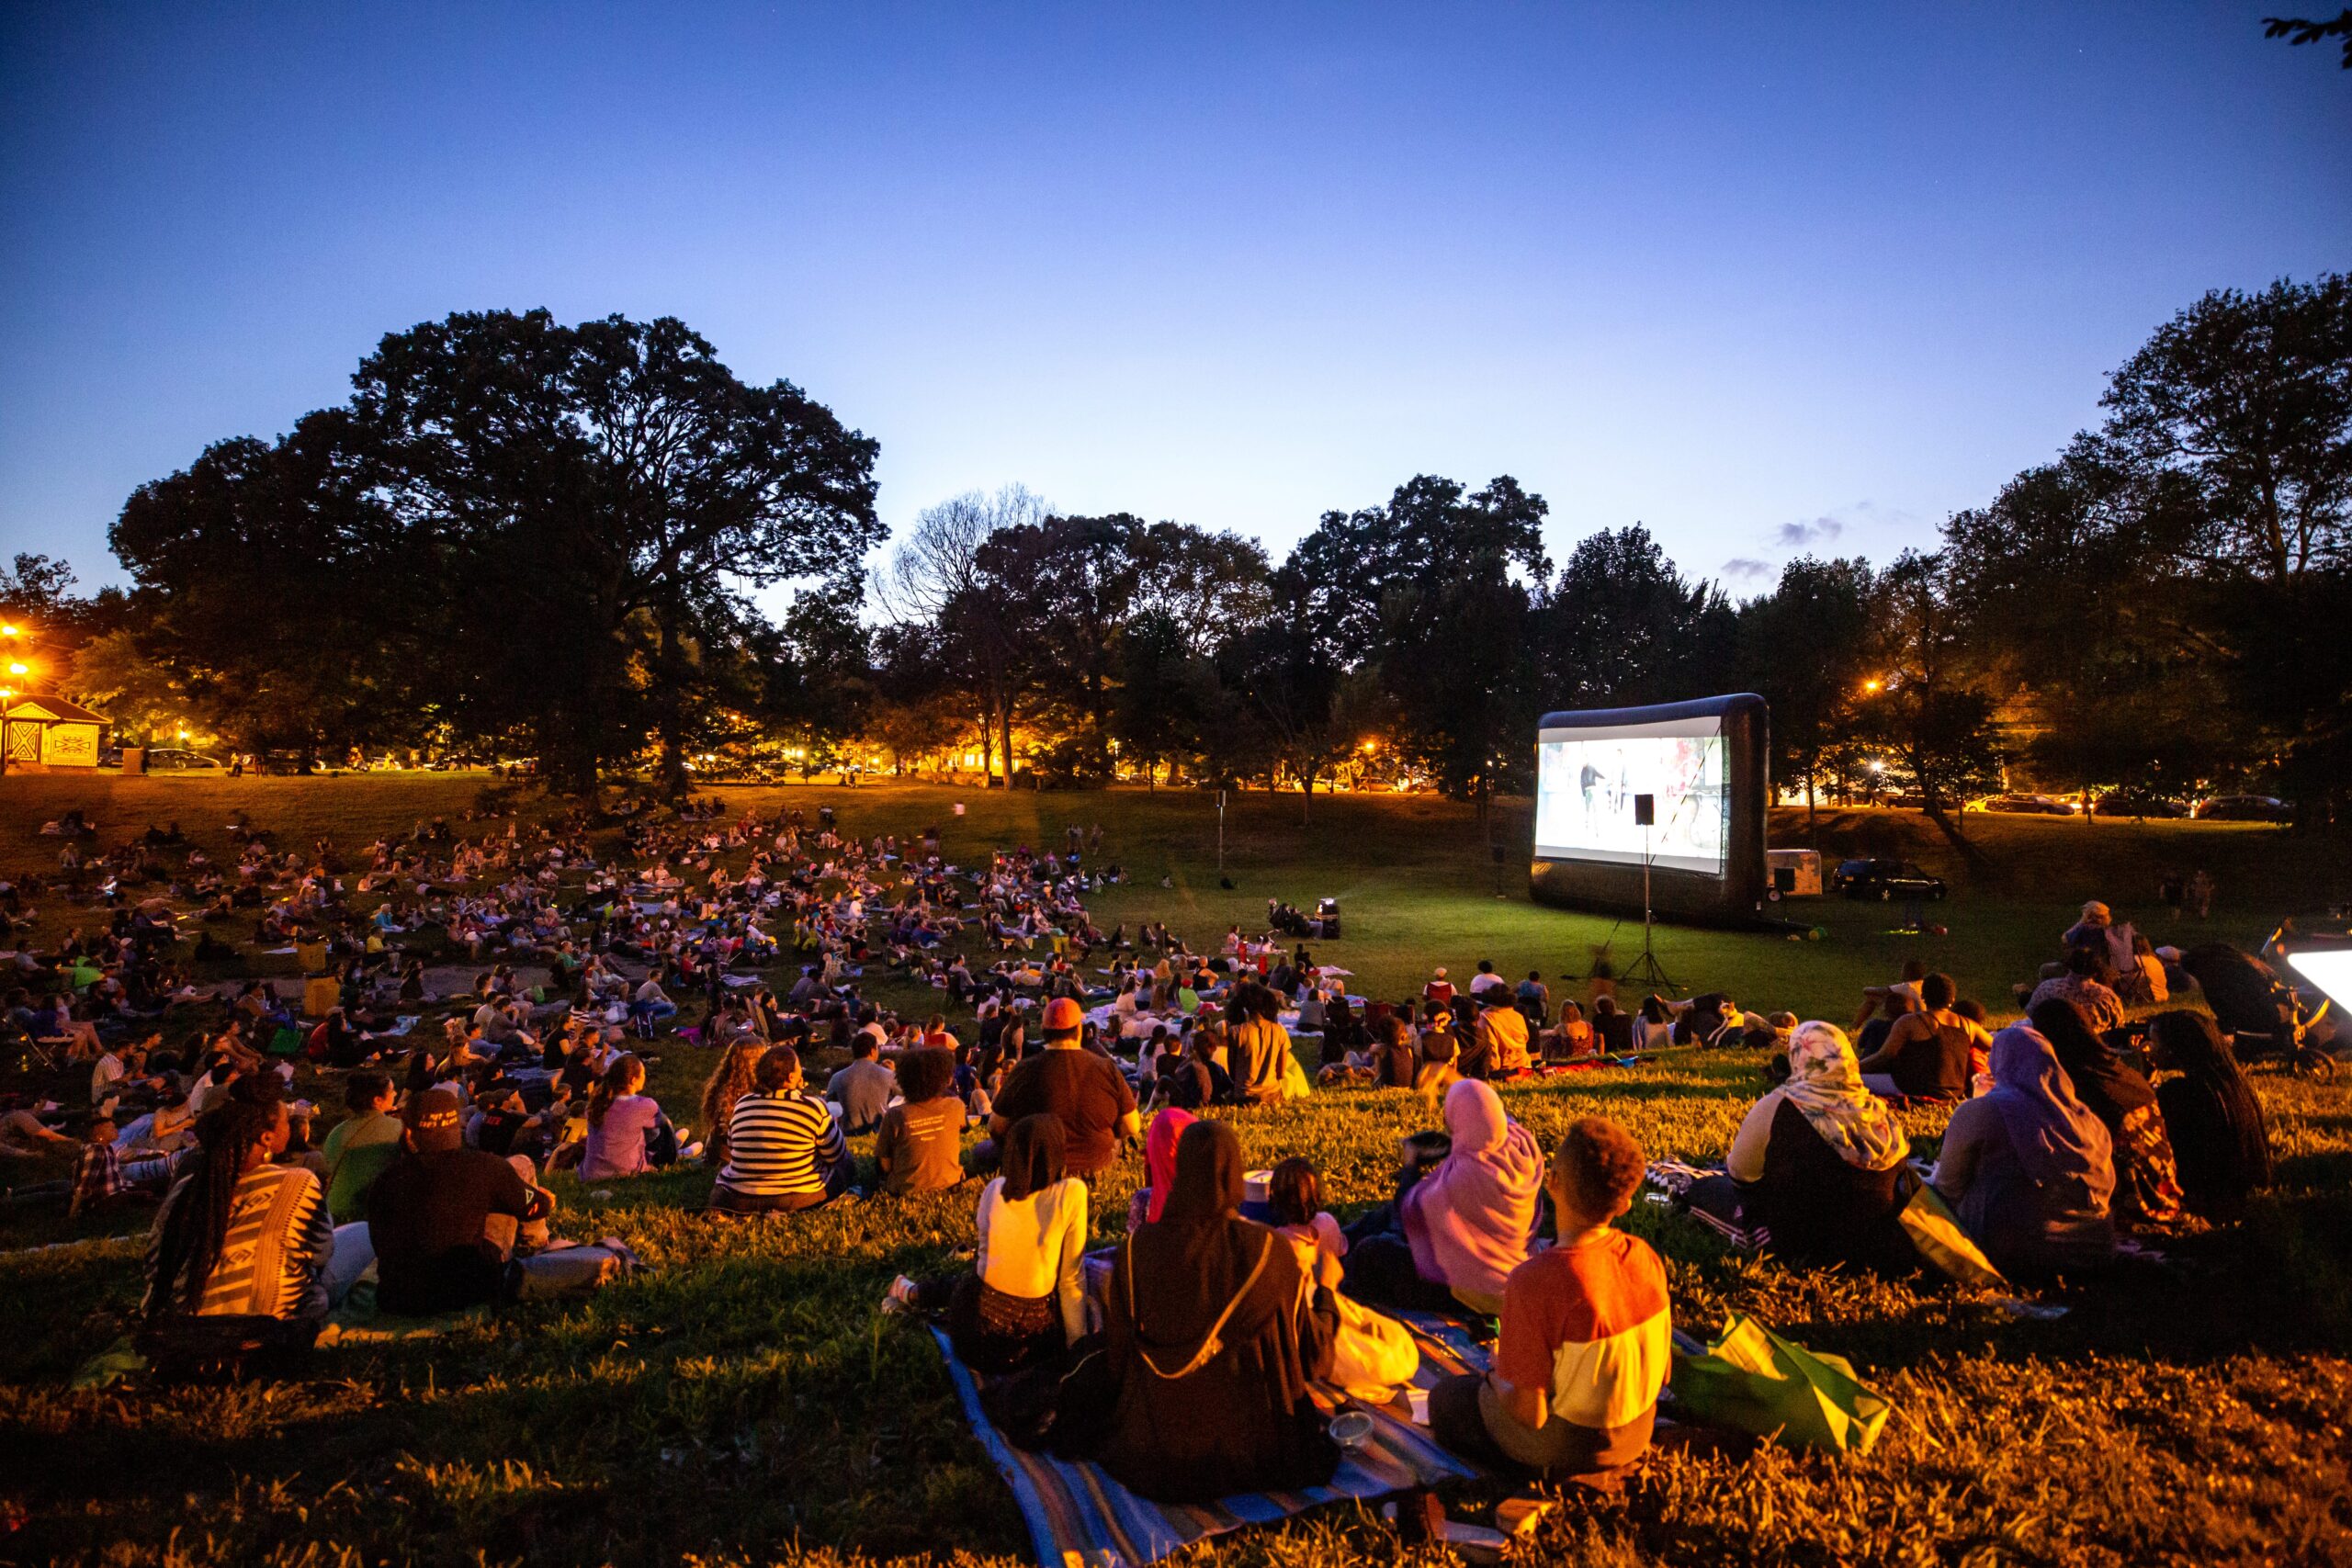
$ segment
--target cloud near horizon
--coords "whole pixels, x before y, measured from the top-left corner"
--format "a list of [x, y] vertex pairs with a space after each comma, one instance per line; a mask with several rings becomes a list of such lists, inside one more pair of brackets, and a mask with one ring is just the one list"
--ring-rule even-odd
[[1771, 574], [1772, 569], [1767, 561], [1751, 558], [1734, 558], [1724, 564], [1720, 570], [1721, 576], [1750, 581]]
[[1779, 525], [1774, 541], [1781, 547], [1795, 547], [1838, 539], [1844, 532], [1845, 525], [1838, 518], [1824, 515], [1806, 521], [1788, 523]]

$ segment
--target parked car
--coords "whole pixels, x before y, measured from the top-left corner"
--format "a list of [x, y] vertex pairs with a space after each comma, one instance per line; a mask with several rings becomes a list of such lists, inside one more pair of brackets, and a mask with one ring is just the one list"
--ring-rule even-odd
[[2275, 797], [2254, 795], [2231, 795], [2211, 797], [2198, 804], [2193, 814], [2198, 820], [2284, 822], [2292, 819], [2292, 806]]
[[2098, 797], [2093, 805], [2093, 814], [2098, 817], [2176, 819], [2190, 817], [2190, 807], [2183, 802], [2150, 794], [2126, 790], [2114, 790]]
[[2077, 808], [2075, 802], [2048, 795], [2009, 794], [1989, 796], [1979, 804], [1979, 809], [1994, 813], [2063, 816], [2075, 815]]
[[152, 772], [223, 769], [227, 764], [220, 758], [187, 748], [165, 747], [147, 750], [145, 756], [145, 766]]
[[1914, 864], [1889, 859], [1850, 859], [1840, 863], [1833, 876], [1833, 886], [1849, 899], [1916, 899], [1942, 900], [1947, 895], [1946, 883]]

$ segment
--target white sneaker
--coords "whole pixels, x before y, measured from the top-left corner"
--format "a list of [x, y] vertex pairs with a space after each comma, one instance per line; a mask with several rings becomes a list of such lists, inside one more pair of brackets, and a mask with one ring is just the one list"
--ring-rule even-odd
[[916, 1310], [916, 1283], [909, 1277], [901, 1275], [895, 1279], [886, 1292], [880, 1309], [885, 1315], [912, 1314]]

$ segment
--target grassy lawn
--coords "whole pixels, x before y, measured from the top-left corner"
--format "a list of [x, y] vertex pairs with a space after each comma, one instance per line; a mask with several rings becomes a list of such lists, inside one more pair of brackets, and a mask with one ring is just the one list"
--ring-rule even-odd
[[[894, 1273], [943, 1268], [971, 1237], [972, 1192], [843, 1206], [766, 1226], [712, 1224], [695, 1213], [710, 1177], [698, 1169], [588, 1189], [559, 1177], [564, 1235], [624, 1236], [656, 1270], [578, 1306], [520, 1309], [433, 1341], [322, 1351], [306, 1382], [211, 1389], [71, 1388], [74, 1368], [119, 1336], [139, 1288], [135, 1219], [65, 1247], [62, 1221], [0, 1213], [0, 1321], [1, 1562], [353, 1563], [820, 1562], [855, 1552], [1026, 1562], [1029, 1547], [1009, 1494], [967, 1434], [929, 1336], [874, 1310]], [[2019, 1317], [1995, 1294], [1792, 1270], [1725, 1252], [1692, 1223], [1645, 1203], [1628, 1220], [1668, 1257], [1679, 1325], [1705, 1336], [1735, 1309], [1852, 1361], [1898, 1411], [1867, 1458], [1657, 1456], [1621, 1502], [1568, 1505], [1545, 1522], [1530, 1559], [1598, 1563], [2109, 1563], [2352, 1561], [2352, 1107], [2346, 1089], [2263, 1075], [2282, 1182], [2241, 1233], [2188, 1237], [2178, 1275], [2051, 1293], [2063, 1317]], [[1226, 815], [1227, 890], [1218, 887], [1215, 798], [1191, 794], [989, 795], [889, 787], [722, 791], [729, 807], [834, 803], [847, 831], [943, 829], [951, 860], [1099, 820], [1129, 881], [1096, 900], [1099, 922], [1163, 919], [1199, 947], [1277, 898], [1340, 897], [1348, 936], [1316, 948], [1377, 996], [1416, 989], [1431, 964], [1582, 974], [1615, 922], [1531, 906], [1519, 875], [1498, 899], [1487, 836], [1461, 807], [1424, 799], [1315, 798], [1234, 795]], [[1849, 1019], [1857, 990], [1917, 953], [2000, 1011], [2087, 897], [2103, 897], [2157, 938], [2258, 940], [2277, 915], [2347, 885], [2346, 849], [2237, 826], [1973, 818], [1995, 864], [1970, 881], [1916, 815], [1825, 816], [1824, 850], [1905, 853], [1956, 879], [1943, 939], [1896, 935], [1883, 907], [1803, 901], [1825, 940], [1662, 929], [1658, 955], [1683, 989], [1726, 988], [1747, 1006]], [[14, 778], [0, 782], [0, 871], [54, 865], [40, 820], [80, 804], [110, 839], [172, 819], [218, 854], [236, 807], [293, 846], [326, 837], [349, 852], [420, 818], [466, 811], [482, 778], [377, 775], [314, 780]], [[1614, 1115], [1656, 1156], [1718, 1156], [1763, 1080], [1745, 1055], [1669, 1053], [1651, 1066], [1505, 1089], [1507, 1103], [1547, 1145], [1577, 1114]], [[1427, 1121], [1411, 1096], [1353, 1091], [1232, 1116], [1252, 1164], [1307, 1153], [1342, 1211], [1383, 1196], [1396, 1137]], [[1198, 1549], [1193, 1561], [1318, 1563], [1395, 1553], [1376, 1519], [1336, 1508]], [[2174, 928], [2154, 895], [2165, 866], [2208, 869], [2221, 890], [2211, 926]], [[652, 1087], [688, 1120], [707, 1058], [664, 1041]], [[1527, 841], [1527, 807], [1503, 807], [1492, 830], [1517, 855]], [[1124, 1214], [1133, 1160], [1097, 1190], [1097, 1215]], [[927, 1011], [932, 992], [883, 984], [879, 1000]], [[79, 916], [46, 899], [45, 941]], [[1796, 815], [1775, 819], [1776, 842], [1804, 842]], [[1941, 1117], [1919, 1113], [1909, 1129], [1932, 1145]], [[1614, 932], [1620, 966], [1640, 945], [1629, 927]]]

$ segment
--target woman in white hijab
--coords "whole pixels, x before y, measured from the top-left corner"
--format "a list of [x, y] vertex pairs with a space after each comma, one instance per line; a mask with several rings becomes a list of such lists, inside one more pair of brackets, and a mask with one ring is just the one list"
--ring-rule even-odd
[[1917, 1261], [1897, 1219], [1904, 1199], [1901, 1175], [1910, 1146], [1885, 1103], [1864, 1086], [1851, 1044], [1838, 1026], [1819, 1020], [1801, 1023], [1791, 1036], [1789, 1079], [1762, 1097], [1747, 1114], [1728, 1153], [1726, 1166], [1738, 1189], [1742, 1224], [1770, 1231], [1771, 1251], [1791, 1261], [1826, 1265], [1844, 1262], [1900, 1270]]

